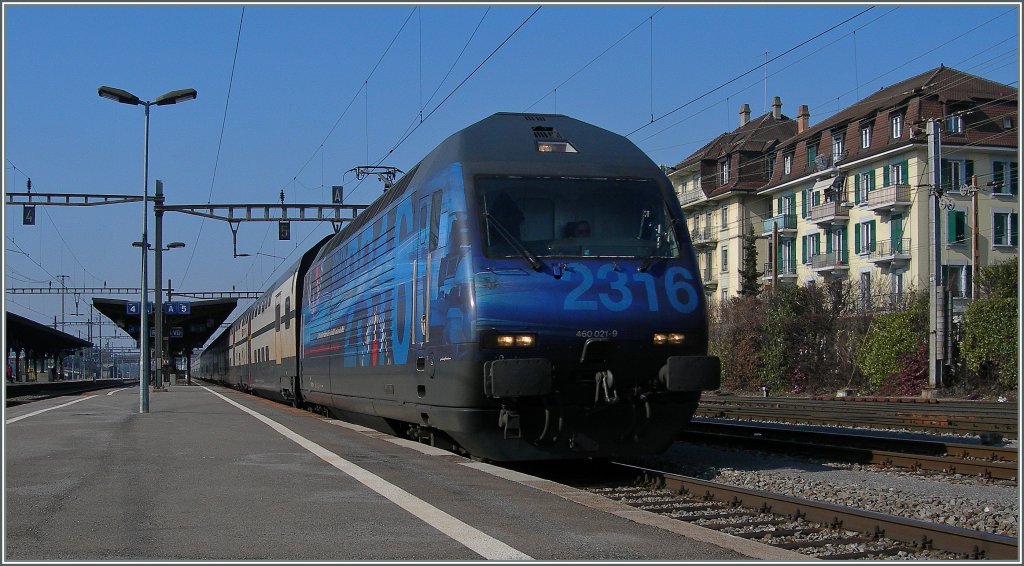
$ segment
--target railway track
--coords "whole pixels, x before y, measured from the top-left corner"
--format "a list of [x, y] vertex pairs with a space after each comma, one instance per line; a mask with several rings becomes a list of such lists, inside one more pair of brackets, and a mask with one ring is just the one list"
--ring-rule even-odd
[[590, 486], [585, 488], [592, 492], [639, 508], [770, 545], [829, 560], [849, 560], [894, 557], [933, 559], [1017, 559], [1018, 543], [1015, 537], [966, 529], [744, 488], [654, 470], [630, 464], [615, 463], [615, 467], [633, 475], [637, 479], [627, 486], [625, 481], [612, 486]]
[[773, 452], [780, 452], [841, 460], [855, 463], [907, 469], [922, 472], [972, 476], [987, 480], [1017, 481], [1019, 472], [1017, 448], [903, 438], [877, 435], [814, 431], [703, 419], [694, 419], [682, 439], [687, 441]]
[[921, 432], [975, 435], [997, 435], [1009, 439], [1018, 439], [1019, 416], [1016, 404], [976, 401], [933, 400], [917, 398], [848, 398], [806, 399], [771, 397], [741, 397], [704, 395], [696, 412], [697, 417], [781, 422], [798, 424], [833, 425], [863, 428], [895, 428]]

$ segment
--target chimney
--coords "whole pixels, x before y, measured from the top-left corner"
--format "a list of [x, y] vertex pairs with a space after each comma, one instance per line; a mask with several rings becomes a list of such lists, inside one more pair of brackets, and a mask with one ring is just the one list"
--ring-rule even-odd
[[797, 134], [802, 133], [808, 129], [809, 129], [809, 116], [810, 118], [808, 107], [807, 105], [800, 105], [798, 110], [797, 121], [798, 129]]
[[749, 122], [750, 118], [750, 109], [749, 104], [743, 104], [740, 109], [740, 127], [744, 126]]
[[781, 120], [781, 111], [782, 105], [780, 96], [775, 96], [772, 107], [772, 115], [775, 120]]

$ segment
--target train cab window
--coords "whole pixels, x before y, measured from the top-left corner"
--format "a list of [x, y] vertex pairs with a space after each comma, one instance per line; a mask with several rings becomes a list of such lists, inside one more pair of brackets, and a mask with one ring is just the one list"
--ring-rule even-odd
[[679, 246], [676, 237], [677, 221], [671, 215], [660, 185], [656, 181], [647, 179], [478, 177], [476, 181], [477, 201], [484, 228], [484, 245], [487, 257], [519, 257], [524, 249], [539, 257], [679, 257]]

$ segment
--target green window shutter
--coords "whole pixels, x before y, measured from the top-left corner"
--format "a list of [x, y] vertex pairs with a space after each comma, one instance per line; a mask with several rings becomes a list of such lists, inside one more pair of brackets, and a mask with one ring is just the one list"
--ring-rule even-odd
[[825, 253], [827, 254], [832, 252], [832, 238], [830, 233], [826, 233], [825, 245]]
[[844, 227], [841, 231], [841, 240], [840, 238], [841, 246], [839, 253], [840, 260], [844, 263], [848, 262], [848, 228]]
[[876, 251], [876, 220], [870, 221], [869, 229], [870, 237], [869, 249], [872, 253]]
[[951, 172], [952, 174], [951, 166], [948, 160], [944, 159], [940, 159], [940, 164], [941, 178], [940, 185], [944, 190], [948, 190], [950, 186], [951, 182]]
[[802, 193], [801, 198], [801, 216], [805, 219], [808, 215], [808, 203], [809, 191], [805, 189]]
[[901, 177], [898, 182], [901, 184], [909, 184], [909, 160], [905, 160], [901, 162]]
[[801, 242], [802, 246], [801, 262], [805, 264], [807, 263], [808, 252], [809, 236], [803, 236]]
[[789, 265], [791, 270], [795, 273], [796, 255], [796, 249], [795, 245], [789, 247]]
[[1010, 184], [1010, 190], [1011, 194], [1016, 195], [1018, 194], [1018, 165], [1015, 161], [1010, 164], [1011, 175]]
[[883, 180], [883, 186], [890, 186], [890, 166], [882, 166]]
[[816, 206], [820, 204], [820, 199], [821, 193], [817, 191], [813, 192], [813, 205]]
[[1013, 246], [1018, 246], [1018, 213], [1011, 213], [1009, 216], [1010, 240], [1010, 244]]
[[855, 242], [854, 248], [857, 253], [859, 253], [862, 251], [861, 246], [861, 233], [860, 224], [858, 224], [855, 230]]
[[876, 175], [874, 170], [872, 170], [867, 174], [869, 175], [868, 180], [869, 185], [868, 188], [869, 191], [876, 189]]
[[854, 192], [855, 198], [854, 200], [856, 204], [860, 203], [861, 174], [856, 174], [854, 177]]
[[947, 211], [947, 243], [955, 243], [956, 227], [956, 211]]
[[819, 233], [814, 235], [814, 245], [813, 247], [814, 255], [821, 254], [821, 234]]
[[788, 214], [795, 216], [796, 214], [796, 198], [794, 194], [789, 200], [789, 207]]

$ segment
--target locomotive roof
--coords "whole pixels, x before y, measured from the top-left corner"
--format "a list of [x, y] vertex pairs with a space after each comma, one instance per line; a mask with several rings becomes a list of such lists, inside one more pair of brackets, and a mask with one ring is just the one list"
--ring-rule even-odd
[[[571, 117], [554, 114], [496, 113], [450, 136], [426, 157], [420, 164], [420, 171], [427, 171], [451, 163], [460, 162], [467, 174], [484, 173], [529, 175], [534, 174], [584, 175], [588, 176], [649, 175], [660, 173], [660, 169], [635, 145], [623, 136]], [[543, 152], [538, 145], [549, 142], [561, 148], [570, 147], [569, 151]], [[644, 172], [648, 166], [652, 171]]]
[[[666, 186], [670, 185], [662, 170], [634, 144], [625, 137], [574, 118], [556, 114], [496, 113], [455, 133], [448, 137], [340, 231], [332, 241], [321, 248], [317, 257], [328, 253], [367, 223], [373, 221], [379, 212], [402, 196], [416, 178], [431, 178], [434, 173], [455, 163], [461, 164], [465, 175], [484, 174], [530, 176], [643, 177], [663, 178]], [[538, 149], [538, 142], [568, 143], [575, 152], [543, 152]]]

